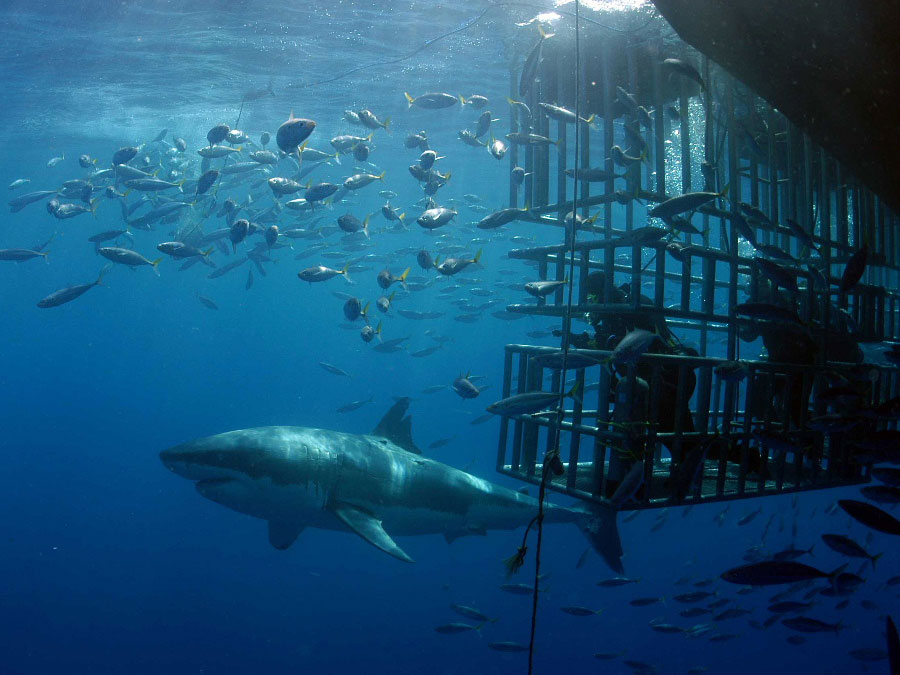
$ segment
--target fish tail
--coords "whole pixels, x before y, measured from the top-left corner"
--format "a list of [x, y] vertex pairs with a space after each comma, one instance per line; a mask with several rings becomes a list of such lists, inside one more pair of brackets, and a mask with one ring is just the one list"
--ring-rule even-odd
[[340, 272], [344, 277], [347, 283], [354, 284], [354, 283], [349, 276], [348, 272], [350, 264], [348, 261], [344, 266]]
[[404, 92], [404, 95], [406, 99], [408, 104], [408, 108], [413, 106], [414, 99], [408, 92]]
[[371, 213], [365, 217], [365, 218], [363, 222], [363, 227], [362, 229], [366, 237], [369, 238], [369, 222], [371, 217]]
[[834, 587], [837, 576], [845, 570], [849, 563], [845, 563], [840, 566], [827, 575], [827, 577]]
[[391, 133], [389, 129], [389, 126], [391, 121], [391, 117], [389, 116], [384, 119], [384, 120], [382, 124], [382, 127], [386, 132]]
[[382, 342], [381, 334], [382, 332], [383, 322], [381, 321], [380, 320], [374, 332], [376, 337], [378, 338], [379, 342]]
[[483, 253], [483, 248], [480, 248], [475, 255], [473, 260], [472, 262], [477, 264], [480, 260]]
[[406, 269], [400, 276], [397, 280], [399, 281], [405, 290], [409, 290], [406, 283], [406, 280], [411, 270], [411, 267], [407, 267]]
[[882, 557], [884, 555], [884, 551], [871, 557], [870, 559], [873, 567], [873, 572], [875, 569], [876, 563], [878, 559]]
[[302, 153], [306, 147], [308, 142], [308, 138], [296, 148], [296, 156], [298, 164], [298, 173], [302, 166]]
[[729, 180], [724, 187], [720, 193], [719, 194], [720, 197], [727, 200], [731, 185]]
[[580, 403], [582, 402], [581, 396], [579, 392], [581, 385], [577, 381], [572, 387], [566, 394], [566, 396], [570, 397]]
[[201, 251], [201, 255], [205, 257], [207, 257], [214, 251], [215, 247], [210, 247], [205, 251]]
[[383, 181], [386, 174], [386, 171], [382, 171], [382, 173], [377, 176], [378, 179]]
[[112, 263], [109, 263], [103, 267], [99, 273], [97, 279], [94, 284], [98, 286], [103, 285], [102, 280], [107, 272], [112, 268]]
[[157, 276], [160, 276], [159, 267], [159, 265], [163, 259], [163, 257], [159, 257], [150, 263], [153, 268], [153, 269]]

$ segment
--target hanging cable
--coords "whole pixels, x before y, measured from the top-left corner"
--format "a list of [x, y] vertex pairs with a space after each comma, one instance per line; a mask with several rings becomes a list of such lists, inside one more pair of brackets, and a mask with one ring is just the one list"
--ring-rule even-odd
[[[532, 522], [537, 526], [535, 557], [535, 571], [532, 598], [532, 610], [529, 645], [528, 674], [532, 675], [539, 593], [540, 573], [545, 495], [548, 477], [554, 464], [561, 466], [559, 455], [560, 450], [561, 424], [565, 415], [565, 398], [571, 331], [571, 319], [574, 291], [574, 266], [578, 225], [578, 192], [580, 181], [577, 180], [580, 158], [581, 110], [580, 79], [580, 1], [575, 0], [574, 22], [575, 38], [574, 86], [575, 110], [574, 173], [572, 208], [572, 230], [570, 238], [567, 297], [563, 322], [563, 336], [562, 341], [563, 361], [559, 381], [559, 396], [556, 414], [556, 422], [553, 429], [553, 442], [543, 461], [538, 500], [538, 514]], [[520, 552], [524, 557], [524, 541]]]
[[[491, 10], [506, 7], [520, 7], [536, 9], [542, 12], [549, 11], [546, 6], [524, 2], [497, 2], [489, 5], [477, 15], [456, 28], [443, 33], [426, 41], [412, 51], [394, 58], [372, 62], [355, 67], [333, 76], [310, 82], [302, 83], [290, 83], [284, 88], [289, 89], [304, 89], [334, 82], [345, 78], [358, 72], [372, 68], [396, 64], [408, 60], [434, 44], [452, 35], [463, 32], [483, 19]], [[596, 20], [585, 17], [580, 17], [585, 21], [610, 31], [620, 33], [634, 33], [644, 29], [659, 16], [656, 12], [650, 12], [646, 21], [638, 27], [623, 29], [608, 25]], [[559, 15], [575, 16], [576, 26], [579, 21], [577, 4], [575, 13], [558, 8], [551, 10]]]

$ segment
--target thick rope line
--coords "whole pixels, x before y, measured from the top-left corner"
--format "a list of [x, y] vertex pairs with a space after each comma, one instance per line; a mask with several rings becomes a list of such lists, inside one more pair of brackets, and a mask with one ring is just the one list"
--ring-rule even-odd
[[[574, 278], [576, 246], [578, 223], [578, 190], [580, 182], [576, 178], [573, 182], [572, 219], [572, 233], [570, 238], [569, 265], [566, 306], [563, 324], [563, 362], [559, 380], [559, 395], [552, 448], [544, 457], [538, 501], [538, 514], [535, 519], [537, 527], [535, 559], [535, 572], [532, 599], [532, 613], [529, 646], [528, 675], [533, 675], [533, 662], [538, 606], [545, 494], [551, 464], [558, 461], [561, 431], [561, 424], [564, 418], [564, 409], [570, 345], [571, 320], [574, 292]], [[574, 66], [575, 116], [574, 176], [578, 176], [580, 157], [581, 112], [580, 89], [580, 1], [575, 0], [575, 62]]]

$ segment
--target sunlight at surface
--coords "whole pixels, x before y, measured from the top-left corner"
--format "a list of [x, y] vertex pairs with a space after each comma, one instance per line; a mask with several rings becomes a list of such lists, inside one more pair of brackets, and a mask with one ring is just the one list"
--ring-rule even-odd
[[[599, 12], [603, 11], [607, 12], [614, 11], [626, 11], [639, 9], [652, 5], [648, 0], [581, 0], [580, 4], [585, 8]], [[557, 0], [556, 7], [563, 7], [569, 5], [574, 5], [574, 0]]]

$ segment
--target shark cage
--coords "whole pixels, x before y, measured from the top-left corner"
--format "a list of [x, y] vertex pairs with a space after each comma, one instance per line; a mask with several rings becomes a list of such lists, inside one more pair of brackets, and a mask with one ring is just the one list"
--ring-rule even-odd
[[[556, 348], [523, 344], [505, 345], [502, 398], [533, 391], [572, 390], [561, 413], [508, 411], [501, 419], [497, 471], [532, 484], [541, 484], [546, 454], [558, 439], [561, 465], [547, 475], [546, 488], [586, 501], [611, 500], [622, 510], [754, 497], [868, 482], [869, 457], [896, 434], [899, 353], [890, 347], [900, 331], [900, 220], [882, 200], [778, 111], [714, 63], [662, 29], [622, 32], [588, 24], [580, 34], [580, 100], [576, 102], [574, 46], [563, 37], [539, 37], [537, 67], [510, 72], [511, 133], [543, 135], [556, 143], [510, 145], [509, 168], [522, 167], [509, 186], [509, 206], [528, 205], [530, 218], [560, 230], [560, 245], [513, 249], [508, 256], [533, 268], [535, 281], [565, 281], [573, 269], [571, 306], [565, 284], [546, 284], [533, 302], [509, 305], [508, 312], [571, 320], [568, 383], [562, 384]], [[639, 327], [653, 334], [638, 350], [624, 353], [622, 338]], [[561, 118], [544, 103], [581, 111], [581, 120]], [[578, 180], [577, 214], [572, 214], [572, 186]], [[576, 159], [573, 149], [574, 124], [580, 125]]]

